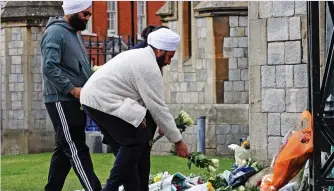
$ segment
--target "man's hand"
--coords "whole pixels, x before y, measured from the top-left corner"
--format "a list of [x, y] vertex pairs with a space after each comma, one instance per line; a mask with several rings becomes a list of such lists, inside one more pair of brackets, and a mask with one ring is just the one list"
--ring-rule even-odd
[[80, 97], [81, 89], [83, 88], [77, 87], [73, 87], [75, 88], [71, 89], [69, 93], [74, 96], [74, 97], [79, 99]]
[[180, 141], [177, 143], [175, 143], [175, 151], [177, 155], [177, 156], [181, 157], [186, 158], [189, 156], [189, 152], [186, 144], [181, 140], [182, 141]]
[[146, 128], [146, 120], [145, 117], [139, 126], [139, 128]]

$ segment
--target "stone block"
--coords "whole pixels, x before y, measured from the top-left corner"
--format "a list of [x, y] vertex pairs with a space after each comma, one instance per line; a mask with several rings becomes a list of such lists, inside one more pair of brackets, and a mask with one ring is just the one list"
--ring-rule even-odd
[[248, 80], [248, 72], [249, 74], [248, 69], [242, 69], [241, 72], [241, 80], [246, 81]]
[[205, 138], [206, 140], [206, 148], [216, 148], [217, 143], [216, 140], [215, 126], [213, 125], [209, 125], [208, 127], [207, 125]]
[[232, 125], [231, 128], [231, 134], [241, 134], [242, 133], [241, 126], [239, 125]]
[[233, 37], [238, 37], [245, 36], [245, 28], [243, 27], [233, 27], [235, 28], [230, 28], [230, 36]]
[[204, 103], [205, 101], [205, 93], [203, 92], [199, 92], [198, 101], [198, 103]]
[[249, 30], [249, 66], [264, 65], [268, 64], [267, 63], [267, 50], [268, 52], [267, 43], [267, 23], [266, 19], [260, 19], [258, 20], [249, 20], [249, 25], [251, 26]]
[[184, 82], [184, 73], [180, 73], [179, 72], [178, 77], [179, 82]]
[[226, 135], [217, 135], [217, 143], [218, 145], [222, 145], [226, 143]]
[[282, 113], [281, 116], [281, 136], [285, 136], [290, 130], [295, 128], [299, 121], [300, 117], [300, 113]]
[[269, 136], [268, 139], [268, 158], [273, 158], [274, 154], [276, 154], [277, 150], [280, 148], [281, 144], [282, 137], [278, 136], [277, 137]]
[[233, 85], [232, 86], [233, 82], [228, 81], [224, 81], [224, 92], [228, 92], [232, 91]]
[[[192, 65], [185, 65], [187, 64], [191, 64], [191, 62], [187, 62], [183, 64], [183, 72], [188, 73], [195, 72], [196, 68], [197, 67], [193, 67]], [[173, 73], [177, 73], [178, 72], [172, 72], [171, 74], [173, 78]]]
[[223, 57], [225, 58], [229, 58], [234, 57], [234, 48], [230, 47], [224, 47], [223, 50]]
[[188, 85], [188, 89], [193, 92], [196, 92], [197, 90], [197, 82], [189, 82]]
[[258, 6], [259, 6], [258, 10], [259, 18], [270, 18], [272, 17], [273, 7], [273, 2], [271, 1], [260, 1], [259, 3], [258, 1]]
[[204, 28], [206, 28], [206, 18], [199, 18], [195, 19], [197, 20], [197, 27]]
[[229, 58], [228, 61], [229, 59], [228, 63], [229, 65], [229, 69], [238, 69], [238, 59], [242, 59], [240, 58]]
[[15, 91], [22, 92], [24, 91], [24, 83], [15, 83]]
[[12, 109], [14, 110], [21, 109], [22, 106], [22, 102], [20, 101], [12, 101]]
[[21, 56], [11, 56], [11, 64], [18, 65], [22, 64]]
[[301, 22], [300, 17], [291, 17], [289, 20], [289, 39], [292, 40], [297, 40], [301, 39]]
[[33, 74], [33, 82], [42, 82], [42, 75], [40, 74]]
[[32, 109], [42, 109], [43, 102], [37, 101], [32, 101], [31, 106]]
[[232, 91], [244, 91], [244, 81], [235, 81], [231, 82], [233, 83], [232, 87]]
[[191, 92], [191, 103], [198, 103], [198, 92]]
[[302, 16], [301, 18], [301, 22], [302, 28], [301, 26], [302, 36], [302, 53], [303, 51], [302, 59], [302, 63], [307, 63], [308, 61], [308, 50], [307, 37], [306, 39], [307, 35], [307, 18], [306, 16]]
[[273, 16], [276, 17], [284, 17], [293, 16], [294, 14], [294, 2], [292, 1], [273, 1]]
[[304, 89], [287, 89], [286, 96], [286, 111], [289, 112], [300, 112], [300, 113], [307, 109], [308, 103], [308, 89], [306, 88], [302, 88]]
[[258, 7], [259, 2], [253, 1], [249, 1], [248, 4], [248, 16], [250, 20], [257, 19], [259, 18], [259, 5]]
[[295, 1], [295, 15], [305, 15], [307, 12], [307, 8], [306, 1]]
[[302, 88], [307, 87], [308, 87], [308, 79], [307, 64], [300, 64], [298, 65], [294, 65], [294, 87]]
[[235, 69], [237, 70], [229, 70], [229, 81], [240, 81], [241, 79], [241, 70], [239, 69]]
[[276, 42], [272, 43], [269, 43], [268, 46], [268, 63], [269, 65], [278, 64], [284, 64], [284, 42]]
[[248, 124], [249, 116], [249, 105], [247, 104], [216, 104], [215, 103], [214, 108], [216, 111], [216, 115], [215, 124]]
[[249, 93], [247, 92], [238, 92], [238, 103], [243, 104], [248, 104], [249, 102]]
[[9, 74], [8, 81], [9, 79], [9, 83], [17, 82], [17, 74]]
[[192, 82], [196, 81], [196, 73], [184, 73], [184, 81], [187, 82]]
[[183, 103], [183, 94], [179, 92], [176, 92], [176, 103]]
[[14, 83], [9, 83], [8, 87], [9, 85], [9, 91], [12, 91], [10, 92], [15, 91], [15, 87]]
[[249, 125], [247, 124], [245, 125], [240, 125], [242, 133], [247, 134], [249, 134]]
[[31, 27], [31, 33], [36, 34], [40, 32], [40, 28], [38, 27]]
[[202, 69], [203, 67], [203, 59], [196, 59], [196, 69]]
[[237, 58], [238, 60], [238, 69], [248, 69], [248, 58]]
[[[238, 144], [240, 143], [239, 139], [240, 141], [240, 137], [239, 134], [229, 134], [231, 135], [227, 135], [226, 138], [226, 143], [227, 145], [234, 144]], [[232, 127], [231, 129], [233, 129]]]
[[216, 134], [219, 135], [223, 135], [230, 134], [231, 132], [231, 125], [227, 124], [225, 125], [217, 125], [216, 128]]
[[285, 42], [285, 47], [284, 45], [285, 54], [284, 52], [285, 58], [285, 63], [288, 64], [297, 64], [301, 63], [301, 42], [299, 41], [288, 41], [290, 42]]
[[11, 65], [10, 68], [11, 68], [10, 73], [15, 74], [16, 73], [16, 69], [15, 65]]
[[240, 58], [241, 57], [247, 57], [247, 49], [245, 48], [234, 48], [234, 57]]
[[288, 18], [270, 18], [272, 19], [268, 19], [268, 41], [278, 41], [289, 40], [288, 35], [289, 37], [289, 25]]
[[204, 49], [205, 48], [206, 40], [207, 39], [200, 38], [199, 41], [199, 48], [203, 48]]
[[197, 91], [200, 92], [204, 91], [205, 83], [203, 82], [197, 82], [197, 86], [195, 87], [197, 87]]
[[42, 91], [42, 83], [34, 83], [34, 91]]
[[262, 66], [261, 69], [261, 75], [262, 83], [261, 81], [262, 87], [275, 87], [276, 83], [274, 82], [276, 81], [275, 78], [275, 66]]
[[293, 87], [293, 65], [279, 65], [281, 66], [276, 66], [276, 87], [278, 88]]
[[238, 47], [239, 43], [239, 39], [235, 37], [225, 37], [224, 39], [223, 46], [226, 47]]
[[228, 145], [217, 145], [217, 154], [223, 156], [228, 156], [233, 154], [233, 151], [232, 153], [231, 149], [228, 148]]
[[189, 92], [184, 92], [182, 93], [183, 99], [183, 103], [191, 103], [191, 93]]
[[238, 92], [224, 92], [224, 103], [227, 104], [234, 104], [238, 102]]
[[44, 99], [43, 98], [42, 93], [40, 92], [32, 92], [32, 100], [36, 101]]
[[267, 114], [265, 113], [250, 113], [249, 118], [249, 132], [252, 132], [249, 134], [249, 138], [252, 150], [252, 157], [256, 160], [260, 160], [262, 161], [267, 159], [267, 155], [268, 151], [267, 146], [268, 137], [267, 124]]
[[271, 136], [280, 136], [281, 134], [280, 129], [281, 131], [280, 120], [281, 120], [280, 113], [268, 113], [268, 135]]
[[230, 16], [229, 19], [229, 26], [231, 27], [235, 27], [239, 26], [238, 23], [238, 16]]
[[207, 70], [196, 70], [196, 77], [195, 82], [197, 78], [197, 81], [207, 81], [208, 74], [207, 76]]
[[283, 89], [265, 89], [263, 90], [262, 91], [262, 98], [261, 102], [262, 108], [262, 112], [284, 112], [286, 108], [285, 107], [285, 90]]
[[261, 70], [260, 66], [250, 66], [249, 69], [249, 87], [253, 87], [249, 89], [249, 111], [254, 113], [255, 112], [261, 112]]
[[19, 74], [22, 73], [22, 69], [21, 65], [16, 65], [15, 68], [15, 73]]
[[17, 74], [17, 82], [24, 82], [24, 75], [22, 74]]
[[248, 25], [248, 17], [246, 16], [239, 16], [239, 26], [242, 26], [247, 27]]
[[248, 47], [248, 37], [239, 37], [238, 40], [238, 46], [241, 47]]
[[21, 38], [21, 34], [16, 33], [12, 33], [11, 39], [12, 41], [16, 41], [23, 40]]
[[206, 28], [201, 28], [200, 31], [200, 38], [206, 38], [207, 34], [206, 33]]
[[17, 93], [16, 92], [12, 92], [11, 94], [10, 92], [11, 97], [11, 101], [17, 101]]

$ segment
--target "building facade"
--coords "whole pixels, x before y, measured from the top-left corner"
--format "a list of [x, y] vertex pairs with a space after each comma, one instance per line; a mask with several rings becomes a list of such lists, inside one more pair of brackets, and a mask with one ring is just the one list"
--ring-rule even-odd
[[[84, 35], [89, 35], [102, 37], [107, 36], [121, 36], [122, 38], [127, 40], [129, 35], [131, 35], [132, 31], [132, 26], [131, 22], [132, 18], [131, 7], [131, 1], [93, 1], [92, 7], [93, 11], [92, 17], [87, 25], [87, 29], [81, 33]], [[135, 1], [133, 9], [134, 21], [134, 31], [136, 39], [141, 39], [140, 34], [145, 27], [149, 25], [161, 25], [160, 17], [156, 15], [156, 12], [163, 6], [164, 2], [162, 1]]]

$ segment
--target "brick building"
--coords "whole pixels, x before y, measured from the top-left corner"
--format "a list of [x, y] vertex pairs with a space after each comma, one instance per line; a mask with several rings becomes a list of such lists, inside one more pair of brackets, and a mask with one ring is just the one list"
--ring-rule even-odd
[[[164, 1], [137, 1], [133, 2], [133, 15], [134, 19], [133, 26], [132, 25], [131, 2], [129, 1], [94, 1], [92, 6], [93, 12], [92, 16], [89, 22], [88, 22], [86, 30], [81, 33], [86, 43], [86, 47], [90, 46], [93, 48], [88, 48], [88, 52], [93, 65], [99, 65], [103, 64], [119, 52], [119, 38], [122, 39], [121, 51], [128, 49], [128, 44], [132, 35], [132, 27], [134, 27], [134, 41], [141, 40], [140, 32], [148, 25], [161, 25], [160, 17], [155, 14], [163, 5]], [[109, 52], [110, 54], [101, 53], [107, 51], [106, 46], [108, 46]], [[106, 40], [108, 44], [104, 45], [104, 40]], [[115, 39], [114, 43], [111, 45], [112, 40]], [[110, 50], [112, 46], [115, 50]], [[88, 43], [91, 39], [92, 43]]]
[[[131, 1], [94, 1], [92, 6], [93, 10], [93, 14], [89, 22], [86, 30], [82, 34], [102, 37], [107, 36], [122, 36], [122, 38], [127, 40], [128, 35], [131, 35]], [[156, 12], [163, 6], [164, 2], [162, 1], [134, 1], [134, 27], [136, 38], [140, 38], [140, 33], [146, 26], [151, 25], [161, 25], [160, 17], [156, 15]]]

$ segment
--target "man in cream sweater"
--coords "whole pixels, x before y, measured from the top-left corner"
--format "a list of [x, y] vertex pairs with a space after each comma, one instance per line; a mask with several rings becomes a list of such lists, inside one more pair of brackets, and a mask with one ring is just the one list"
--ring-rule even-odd
[[85, 111], [97, 124], [103, 133], [109, 135], [121, 146], [106, 184], [103, 191], [117, 191], [120, 185], [124, 184], [125, 190], [135, 191], [139, 191], [139, 182], [137, 165], [140, 160], [145, 160], [145, 151], [149, 137], [148, 129], [146, 128], [145, 117], [147, 110], [149, 110], [154, 120], [170, 142], [175, 144], [177, 156], [188, 158], [188, 151], [187, 147], [182, 140], [181, 134], [177, 128], [173, 118], [164, 100], [163, 79], [160, 68], [170, 64], [180, 41], [179, 35], [169, 29], [160, 29], [149, 34], [148, 39], [148, 46], [145, 48], [130, 50], [120, 54], [108, 62], [92, 75], [81, 91], [80, 101]]

